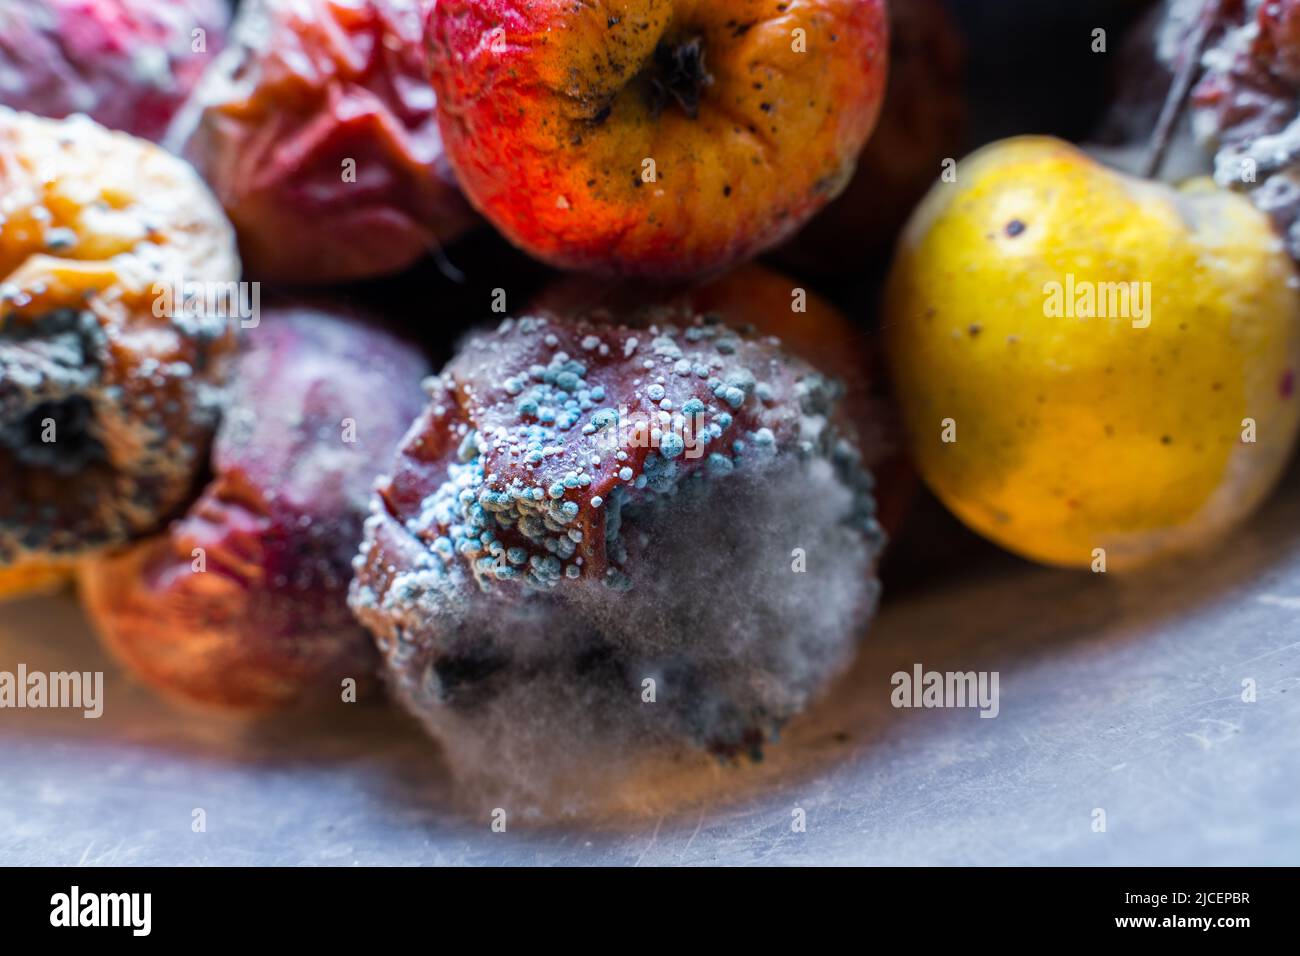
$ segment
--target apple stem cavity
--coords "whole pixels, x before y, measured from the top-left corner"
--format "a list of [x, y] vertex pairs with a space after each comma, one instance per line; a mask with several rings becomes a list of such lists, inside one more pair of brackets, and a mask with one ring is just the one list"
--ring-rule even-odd
[[702, 38], [696, 37], [680, 43], [662, 43], [655, 50], [651, 79], [651, 112], [657, 117], [672, 97], [691, 120], [697, 118], [703, 90], [713, 82], [713, 77], [709, 74], [705, 65], [705, 52]]
[[1194, 83], [1201, 71], [1201, 61], [1214, 25], [1219, 19], [1222, 0], [1206, 0], [1200, 16], [1192, 32], [1187, 39], [1188, 46], [1175, 74], [1152, 137], [1151, 147], [1142, 173], [1145, 179], [1153, 179], [1159, 174], [1172, 139], [1172, 133], [1182, 114]]

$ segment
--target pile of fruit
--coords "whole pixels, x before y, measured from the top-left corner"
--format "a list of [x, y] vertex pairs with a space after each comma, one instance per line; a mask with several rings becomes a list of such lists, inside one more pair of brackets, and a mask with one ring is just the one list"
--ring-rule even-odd
[[[242, 0], [231, 24], [217, 0], [160, 5], [137, 0], [0, 0], [0, 593], [21, 594], [74, 581], [103, 641], [135, 676], [177, 700], [252, 713], [349, 703], [381, 687], [424, 724], [464, 776], [509, 777], [542, 794], [550, 781], [620, 773], [643, 753], [755, 756], [847, 666], [875, 611], [886, 541], [902, 534], [914, 473], [967, 526], [1029, 560], [1094, 571], [1119, 571], [1220, 542], [1270, 493], [1290, 458], [1300, 420], [1299, 148], [1300, 1], [1166, 2], [1147, 73], [1169, 73], [1167, 116], [1194, 113], [1196, 178], [1175, 185], [1118, 171], [1064, 140], [1034, 135], [988, 144], [964, 160], [963, 41], [944, 0], [532, 0]], [[850, 315], [754, 259], [761, 256], [842, 289], [889, 270], [879, 302]], [[521, 259], [491, 241], [469, 280], [458, 272], [489, 235], [505, 237], [546, 279], [524, 302], [511, 293]]]

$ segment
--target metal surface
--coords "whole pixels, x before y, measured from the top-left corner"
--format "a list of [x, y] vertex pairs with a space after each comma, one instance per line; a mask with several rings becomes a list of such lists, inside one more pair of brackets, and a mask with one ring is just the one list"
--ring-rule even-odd
[[[851, 674], [757, 766], [707, 768], [672, 779], [641, 816], [491, 831], [491, 806], [457, 805], [434, 748], [403, 720], [379, 707], [359, 708], [326, 723], [241, 724], [177, 711], [124, 680], [96, 649], [71, 598], [35, 600], [0, 607], [0, 669], [106, 669], [106, 708], [99, 721], [58, 710], [0, 710], [0, 863], [108, 864], [785, 864], [789, 863], [964, 864], [1205, 864], [1300, 863], [1300, 486], [1296, 476], [1247, 530], [1210, 555], [1137, 578], [1035, 569], [981, 548], [961, 563], [980, 570], [903, 593], [887, 605]], [[998, 670], [1001, 715], [983, 720], [973, 710], [894, 710], [889, 675], [918, 663], [935, 670]], [[191, 831], [193, 809], [206, 811], [206, 833]], [[792, 832], [794, 809], [806, 811], [807, 832]], [[1242, 681], [1256, 682], [1256, 702], [1242, 701]], [[1105, 810], [1106, 832], [1094, 832], [1095, 809]]]

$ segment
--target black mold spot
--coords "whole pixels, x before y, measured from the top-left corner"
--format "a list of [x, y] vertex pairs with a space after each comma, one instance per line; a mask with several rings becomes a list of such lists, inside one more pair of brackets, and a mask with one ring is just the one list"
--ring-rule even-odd
[[[76, 474], [91, 462], [107, 460], [106, 449], [92, 433], [91, 427], [94, 419], [93, 408], [89, 400], [81, 396], [73, 396], [66, 399], [38, 404], [17, 419], [0, 425], [0, 446], [9, 450], [20, 464], [33, 468], [47, 469], [63, 476]], [[46, 441], [47, 423], [53, 423], [53, 441]]]

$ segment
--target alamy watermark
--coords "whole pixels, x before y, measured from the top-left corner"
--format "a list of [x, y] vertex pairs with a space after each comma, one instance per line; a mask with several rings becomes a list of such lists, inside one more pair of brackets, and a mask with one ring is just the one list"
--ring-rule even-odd
[[16, 672], [0, 671], [0, 709], [82, 709], [85, 719], [97, 719], [103, 714], [103, 672], [54, 672], [28, 671], [26, 663], [19, 663]]
[[214, 282], [210, 281], [188, 281], [178, 275], [153, 284], [151, 291], [154, 297], [152, 311], [156, 318], [174, 318], [180, 316], [207, 318], [215, 317], [238, 320], [243, 329], [257, 328], [260, 323], [260, 283], [239, 281]]
[[1139, 281], [1099, 282], [1077, 279], [1073, 273], [1068, 273], [1064, 282], [1050, 281], [1043, 286], [1044, 304], [1044, 315], [1049, 318], [1075, 318], [1130, 319], [1133, 328], [1144, 329], [1150, 326], [1152, 317], [1152, 283]]
[[593, 435], [596, 448], [612, 455], [623, 449], [652, 448], [668, 459], [682, 457], [688, 460], [696, 460], [703, 456], [709, 440], [716, 437], [703, 412], [688, 408], [683, 411], [633, 412], [625, 405], [620, 405], [616, 412], [613, 408], [598, 410], [584, 429]]
[[999, 671], [983, 671], [949, 672], [925, 671], [922, 664], [915, 662], [911, 672], [897, 671], [891, 676], [891, 704], [896, 708], [978, 708], [980, 718], [996, 718], [1000, 711], [999, 686]]
[[51, 898], [50, 925], [54, 927], [127, 927], [137, 938], [151, 934], [151, 892], [107, 893], [81, 892], [79, 886], [73, 885], [68, 893], [56, 893]]

